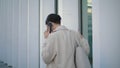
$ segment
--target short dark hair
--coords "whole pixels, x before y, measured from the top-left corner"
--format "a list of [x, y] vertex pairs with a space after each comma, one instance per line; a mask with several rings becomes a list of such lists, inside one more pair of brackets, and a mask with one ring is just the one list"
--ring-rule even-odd
[[47, 22], [52, 22], [57, 24], [61, 24], [61, 17], [59, 15], [55, 14], [50, 14], [47, 16], [46, 23], [47, 24], [49, 23]]

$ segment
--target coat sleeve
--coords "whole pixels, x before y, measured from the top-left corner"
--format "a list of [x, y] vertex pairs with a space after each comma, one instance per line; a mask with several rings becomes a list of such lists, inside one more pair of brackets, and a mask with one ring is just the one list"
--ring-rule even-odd
[[76, 37], [77, 41], [77, 44], [82, 47], [87, 55], [89, 55], [90, 51], [90, 49], [88, 41], [83, 37], [81, 37], [80, 33], [77, 33]]
[[56, 55], [56, 46], [55, 37], [51, 35], [46, 39], [46, 40], [42, 48], [42, 57], [45, 63], [48, 64], [52, 61], [53, 61]]

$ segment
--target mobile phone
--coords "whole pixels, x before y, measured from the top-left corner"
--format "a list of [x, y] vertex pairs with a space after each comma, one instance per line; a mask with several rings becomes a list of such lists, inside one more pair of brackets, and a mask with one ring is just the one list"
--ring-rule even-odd
[[52, 23], [50, 22], [49, 21], [47, 25], [51, 28], [50, 29], [49, 33], [53, 32], [52, 31]]

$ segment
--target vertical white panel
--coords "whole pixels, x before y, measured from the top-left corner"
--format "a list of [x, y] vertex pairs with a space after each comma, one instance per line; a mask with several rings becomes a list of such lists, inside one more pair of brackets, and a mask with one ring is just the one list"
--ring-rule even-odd
[[29, 61], [28, 66], [27, 68], [38, 68], [39, 66], [39, 60], [40, 62], [39, 57], [39, 41], [40, 43], [39, 39], [39, 35], [40, 37], [39, 32], [39, 0], [29, 0], [28, 3], [29, 3], [28, 8], [28, 26], [27, 24], [28, 28], [28, 32], [27, 30], [28, 34], [27, 32], [28, 37], [27, 35], [28, 40], [27, 38], [28, 42], [28, 57], [26, 58], [30, 58], [27, 60]]
[[[2, 57], [2, 51], [1, 53], [2, 50], [2, 26], [1, 25], [2, 25], [1, 21], [2, 23], [1, 18], [2, 17], [1, 14], [2, 11], [0, 10], [0, 24], [1, 24], [0, 27], [0, 34], [1, 32], [0, 36], [1, 40], [0, 38], [0, 52], [1, 56], [0, 54], [0, 61]], [[2, 9], [1, 4], [1, 0], [0, 1], [0, 8], [1, 10]]]
[[13, 0], [13, 4], [12, 5], [13, 9], [12, 13], [13, 13], [12, 17], [13, 17], [12, 32], [12, 46], [13, 44], [12, 51], [12, 64], [13, 68], [18, 68], [18, 30], [19, 16], [19, 1], [17, 0]]
[[19, 33], [18, 31], [19, 35], [18, 45], [19, 43], [18, 50], [18, 55], [19, 53], [18, 58], [19, 60], [18, 61], [19, 65], [18, 63], [18, 68], [27, 68], [27, 3], [28, 5], [27, 0], [19, 0]]
[[39, 0], [31, 0], [28, 2], [29, 0], [0, 0], [0, 32], [0, 60], [1, 60], [8, 64], [13, 66], [13, 68], [38, 68], [39, 64], [39, 56], [38, 52], [39, 46], [39, 34], [38, 36], [39, 28], [39, 10], [38, 6], [39, 4]]
[[7, 30], [6, 26], [8, 17], [5, 17], [5, 15], [8, 16], [7, 11], [8, 10], [4, 10], [7, 8], [7, 4], [6, 6], [5, 2], [8, 3], [5, 1], [6, 0], [2, 1], [2, 9], [3, 11], [2, 18], [3, 16], [2, 21], [4, 23], [3, 26], [3, 62], [4, 60], [7, 64], [7, 42], [6, 44], [7, 38]]
[[[93, 36], [94, 36], [93, 40], [94, 54], [93, 53], [94, 57], [94, 61], [99, 62], [100, 60], [100, 63], [95, 63], [95, 62], [93, 63], [95, 68], [98, 68], [96, 65], [97, 65], [101, 66], [99, 68], [120, 68], [120, 61], [119, 56], [120, 58], [120, 54], [119, 50], [120, 46], [119, 47], [120, 43], [119, 41], [120, 39], [120, 31], [117, 29], [120, 29], [119, 27], [120, 23], [119, 24], [120, 20], [120, 13], [119, 15], [120, 8], [119, 6], [120, 2], [119, 0], [113, 1], [115, 0], [94, 0], [93, 7], [93, 33], [94, 33]], [[100, 52], [96, 51], [94, 50], [96, 50], [95, 47], [100, 50]], [[98, 12], [96, 11], [99, 10]], [[100, 56], [99, 58], [97, 57]]]
[[[8, 21], [6, 22], [7, 24], [6, 25], [8, 28], [7, 28], [7, 63], [8, 63], [8, 65], [12, 65], [12, 1], [9, 0], [7, 1], [8, 2], [8, 6], [5, 8], [8, 9], [8, 12], [7, 13], [8, 13]], [[6, 4], [7, 5], [7, 4]], [[7, 10], [6, 11], [7, 11]]]
[[93, 8], [92, 13], [92, 24], [93, 28], [92, 26], [93, 30], [93, 68], [101, 68], [100, 65], [100, 52], [101, 46], [100, 48], [101, 44], [101, 42], [100, 39], [101, 41], [100, 36], [100, 30], [99, 32], [100, 28], [99, 23], [100, 25], [99, 18], [99, 11], [100, 13], [99, 8], [99, 0], [95, 1], [97, 0], [93, 0], [92, 3], [93, 5], [92, 10]]
[[2, 32], [2, 22], [1, 24], [2, 20], [2, 3], [1, 2], [3, 1], [0, 0], [0, 10], [1, 8], [0, 13], [0, 25], [1, 23], [0, 28], [0, 34], [1, 32], [0, 37], [1, 37], [0, 42], [0, 52], [1, 56], [0, 54], [0, 61], [2, 58], [2, 41], [3, 43], [2, 38], [3, 33]]
[[0, 52], [1, 56], [0, 54], [0, 60], [2, 60], [3, 53], [2, 55], [3, 47], [3, 29], [2, 16], [2, 1], [0, 0], [0, 10], [1, 8], [0, 13], [0, 34], [1, 32], [0, 36], [1, 40], [0, 38]]
[[[6, 50], [3, 50], [7, 53], [5, 53], [6, 55], [5, 54], [6, 59], [5, 57], [6, 61], [3, 62], [8, 63], [9, 60], [8, 55], [9, 48], [8, 43], [9, 43], [8, 40], [8, 24], [7, 24], [9, 20], [9, 9], [6, 9], [10, 7], [8, 7], [9, 5], [9, 4], [7, 0], [5, 0], [5, 3], [3, 3], [7, 6], [3, 8], [7, 10], [4, 10], [4, 14], [5, 14], [7, 15], [2, 16], [4, 17], [3, 19], [5, 24], [4, 23], [4, 27], [5, 31], [4, 30], [5, 35], [4, 38], [5, 38], [4, 42], [7, 42], [3, 44], [5, 44], [5, 48], [4, 49]], [[8, 16], [6, 17], [6, 21], [5, 18], [5, 17], [4, 16]]]
[[1, 48], [2, 52], [1, 60], [4, 61], [4, 55], [3, 52], [4, 54], [3, 49], [5, 45], [3, 47], [4, 42], [3, 44], [4, 40], [4, 37], [3, 39], [4, 35], [3, 30], [4, 27], [3, 26], [5, 24], [2, 23], [3, 21], [3, 12], [2, 14], [3, 10], [3, 0], [1, 0], [1, 22], [2, 24], [1, 25], [2, 27], [1, 32], [2, 30], [1, 36], [2, 34], [1, 41], [2, 39], [1, 44], [2, 50]]
[[[102, 38], [101, 43], [102, 43], [101, 46], [101, 52], [100, 54], [104, 56], [101, 56], [101, 68], [111, 68], [115, 67], [116, 68], [120, 68], [120, 61], [119, 56], [120, 58], [120, 51], [119, 53], [120, 49], [119, 51], [120, 45], [119, 47], [120, 43], [120, 35], [119, 37], [120, 33], [120, 30], [117, 29], [120, 29], [119, 24], [120, 26], [120, 18], [119, 20], [120, 16], [119, 11], [120, 11], [120, 7], [119, 6], [120, 2], [119, 0], [113, 1], [115, 0], [110, 0], [110, 1], [108, 0], [104, 1], [105, 0], [101, 0], [100, 3], [101, 4], [102, 4], [100, 7], [100, 23], [101, 21], [100, 25], [102, 28], [100, 29], [101, 35], [101, 40]], [[108, 4], [108, 1], [110, 2]]]

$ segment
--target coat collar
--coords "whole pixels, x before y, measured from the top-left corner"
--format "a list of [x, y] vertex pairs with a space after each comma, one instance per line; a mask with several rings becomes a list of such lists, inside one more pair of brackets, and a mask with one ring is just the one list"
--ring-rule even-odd
[[69, 30], [64, 26], [60, 26], [56, 28], [53, 32], [54, 32], [61, 30]]

